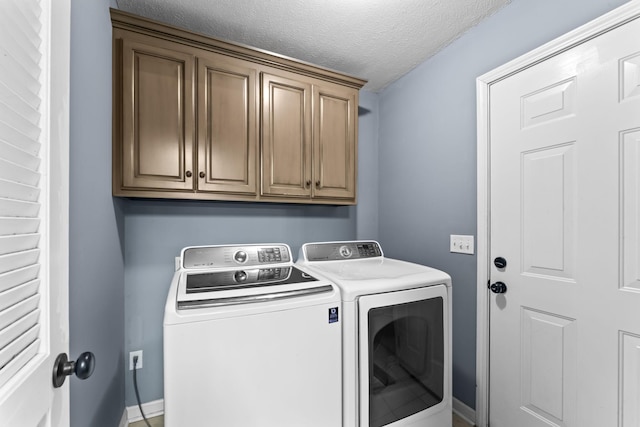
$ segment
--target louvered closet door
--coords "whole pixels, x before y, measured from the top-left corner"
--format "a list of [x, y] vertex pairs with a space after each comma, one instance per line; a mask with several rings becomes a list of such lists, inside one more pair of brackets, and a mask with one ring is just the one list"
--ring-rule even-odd
[[[0, 426], [68, 426], [68, 386], [54, 391], [52, 380], [53, 362], [58, 353], [67, 350], [68, 320], [67, 271], [68, 267], [68, 124], [69, 0], [3, 0], [0, 15]], [[56, 158], [55, 169], [50, 169], [48, 158]], [[49, 214], [55, 215], [55, 221], [49, 221]]]

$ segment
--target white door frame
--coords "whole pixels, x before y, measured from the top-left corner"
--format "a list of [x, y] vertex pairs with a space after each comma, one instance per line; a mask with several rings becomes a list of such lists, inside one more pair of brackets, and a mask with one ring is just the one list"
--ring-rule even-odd
[[566, 51], [599, 35], [640, 17], [640, 0], [631, 0], [630, 2], [562, 36], [477, 78], [476, 82], [477, 96], [477, 301], [477, 321], [476, 390], [476, 426], [487, 427], [489, 423], [489, 316], [489, 298], [487, 286], [490, 278], [490, 178], [490, 140], [489, 93], [491, 85], [549, 58]]

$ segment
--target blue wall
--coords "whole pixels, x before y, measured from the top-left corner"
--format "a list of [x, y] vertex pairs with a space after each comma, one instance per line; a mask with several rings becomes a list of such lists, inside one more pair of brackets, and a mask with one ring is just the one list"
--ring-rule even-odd
[[111, 195], [111, 30], [108, 7], [115, 7], [115, 0], [72, 0], [71, 47], [70, 342], [72, 358], [89, 349], [96, 354], [98, 364], [94, 375], [86, 381], [71, 380], [71, 426], [116, 426], [125, 406], [136, 403], [127, 364], [129, 350], [144, 349], [144, 367], [139, 376], [143, 403], [162, 397], [162, 320], [165, 298], [172, 275], [173, 258], [185, 245], [275, 241], [289, 243], [295, 252], [303, 242], [314, 240], [365, 238], [380, 239], [387, 255], [435, 266], [450, 273], [454, 281], [454, 396], [473, 408], [475, 389], [475, 351], [476, 257], [448, 253], [448, 234], [476, 234], [476, 164], [475, 81], [476, 77], [624, 3], [620, 0], [516, 0], [462, 36], [448, 47], [379, 94], [361, 91], [359, 134], [359, 202], [357, 207], [333, 207], [232, 203], [210, 203], [113, 199]]
[[379, 186], [379, 238], [387, 255], [434, 266], [451, 274], [453, 281], [453, 395], [468, 406], [475, 407], [476, 257], [449, 253], [449, 234], [476, 234], [476, 98], [475, 81], [477, 77], [577, 27], [626, 2], [621, 0], [515, 0], [513, 2], [476, 26], [439, 53], [385, 89], [379, 97]]
[[70, 357], [75, 359], [84, 351], [93, 351], [97, 364], [94, 374], [86, 381], [70, 378], [71, 425], [75, 427], [113, 427], [118, 425], [124, 411], [124, 265], [123, 248], [124, 216], [119, 201], [111, 198], [111, 27], [108, 8], [115, 5], [115, 0], [71, 0], [70, 179], [70, 281], [69, 285], [70, 323]]
[[[173, 275], [174, 259], [183, 247], [193, 245], [245, 243], [286, 243], [290, 245], [296, 259], [301, 244], [311, 241], [356, 239], [359, 231], [366, 234], [362, 238], [377, 239], [377, 179], [376, 175], [377, 161], [377, 96], [363, 91], [361, 95], [359, 131], [359, 167], [360, 171], [359, 202], [358, 207], [315, 206], [274, 204], [173, 201], [161, 200], [125, 200], [125, 207], [125, 354], [142, 348], [144, 367], [138, 374], [139, 391], [143, 402], [152, 401], [163, 397], [162, 325], [168, 289]], [[124, 371], [126, 379], [126, 406], [136, 405], [131, 374], [127, 366]]]
[[378, 95], [361, 89], [359, 103], [359, 125], [358, 180], [358, 204], [356, 210], [357, 215], [356, 234], [358, 239], [373, 240], [378, 239], [378, 213], [379, 209], [378, 202], [379, 187], [378, 168], [379, 157], [378, 140], [378, 130], [379, 116]]

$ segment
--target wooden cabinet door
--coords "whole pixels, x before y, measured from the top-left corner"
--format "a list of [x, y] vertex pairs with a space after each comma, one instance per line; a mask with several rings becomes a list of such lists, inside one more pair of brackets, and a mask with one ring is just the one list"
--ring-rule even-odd
[[206, 191], [236, 194], [256, 194], [257, 117], [256, 86], [256, 70], [248, 63], [221, 55], [212, 53], [198, 58], [198, 191]]
[[312, 87], [310, 83], [278, 76], [262, 73], [262, 183], [261, 194], [268, 195], [295, 197], [310, 197], [312, 181], [311, 166], [311, 101]]
[[122, 142], [120, 147], [121, 165], [122, 187], [128, 189], [146, 189], [175, 190], [194, 189], [193, 170], [194, 94], [194, 56], [180, 51], [173, 43], [145, 37], [138, 36], [124, 39], [122, 49]]
[[313, 146], [313, 197], [326, 198], [355, 199], [356, 193], [356, 151], [357, 137], [356, 133], [357, 105], [357, 90], [338, 86], [323, 85], [314, 87], [313, 99], [314, 107]]

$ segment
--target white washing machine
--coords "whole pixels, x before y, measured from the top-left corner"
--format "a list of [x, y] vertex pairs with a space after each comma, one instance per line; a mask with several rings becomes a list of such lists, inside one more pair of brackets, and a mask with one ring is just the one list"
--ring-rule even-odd
[[181, 250], [180, 268], [175, 273], [166, 302], [164, 322], [164, 398], [166, 427], [308, 427], [338, 427], [342, 426], [341, 305], [339, 290], [329, 281], [317, 278], [293, 265], [290, 248], [283, 244], [237, 245], [190, 247]]
[[302, 246], [297, 264], [338, 285], [342, 294], [343, 308], [343, 427], [411, 426], [432, 427], [450, 427], [452, 423], [451, 366], [451, 277], [444, 272], [425, 266], [384, 257], [381, 247], [376, 241], [312, 242]]

